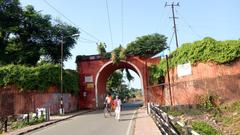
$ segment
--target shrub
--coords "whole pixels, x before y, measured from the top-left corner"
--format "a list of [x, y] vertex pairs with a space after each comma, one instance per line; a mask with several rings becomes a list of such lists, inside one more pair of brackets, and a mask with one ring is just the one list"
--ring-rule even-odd
[[[45, 64], [35, 67], [29, 67], [21, 65], [9, 65], [1, 67], [0, 68], [0, 87], [4, 87], [3, 86], [15, 84], [21, 91], [32, 90], [36, 90], [44, 92], [45, 91], [51, 86], [56, 86], [60, 89], [60, 72], [61, 67], [58, 65], [46, 64]], [[70, 70], [65, 70], [63, 74], [64, 76], [64, 86], [65, 92], [70, 92], [74, 93], [78, 92], [79, 88], [78, 87], [78, 75], [76, 71]]]
[[207, 123], [202, 121], [193, 121], [192, 124], [193, 129], [202, 135], [220, 135], [220, 133], [215, 129]]
[[212, 102], [214, 97], [216, 97], [214, 95], [210, 94], [205, 94], [207, 95], [203, 95], [199, 97], [199, 101], [198, 101], [201, 108], [205, 110], [212, 110], [214, 107], [213, 102]]
[[125, 59], [126, 55], [125, 57], [125, 49], [120, 45], [119, 47], [114, 49], [111, 54], [111, 59], [113, 63], [113, 64], [117, 64], [121, 61], [119, 60]]
[[231, 108], [235, 111], [240, 112], [240, 101], [236, 101], [238, 102], [234, 102], [231, 106]]
[[[176, 67], [178, 63], [179, 64], [183, 64], [187, 62], [191, 62], [191, 64], [193, 64], [199, 62], [209, 62], [207, 61], [215, 62], [221, 64], [228, 63], [233, 61], [240, 57], [240, 40], [236, 40], [216, 41], [215, 39], [208, 37], [207, 37], [202, 40], [193, 42], [194, 43], [187, 43], [183, 44], [183, 45], [170, 54], [171, 55], [171, 59], [169, 59], [169, 68]], [[156, 71], [151, 74], [151, 78], [154, 80], [159, 80], [157, 79], [161, 76], [165, 76], [167, 67], [166, 66], [166, 59], [162, 59], [160, 63], [154, 68], [159, 68], [152, 71]]]

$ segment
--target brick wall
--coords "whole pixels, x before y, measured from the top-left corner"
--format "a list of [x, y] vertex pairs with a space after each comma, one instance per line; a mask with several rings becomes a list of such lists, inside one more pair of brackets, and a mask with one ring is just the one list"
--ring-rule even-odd
[[[8, 86], [4, 88], [0, 88], [0, 115], [4, 115], [21, 114], [29, 112], [35, 112], [37, 107], [38, 108], [50, 108], [50, 113], [52, 114], [56, 114], [59, 112], [60, 104], [60, 93], [55, 93], [51, 88], [47, 93], [31, 92], [18, 92], [18, 91], [15, 86]], [[78, 106], [79, 102], [79, 98], [78, 96], [74, 96], [68, 93], [64, 93], [63, 95], [64, 107], [66, 113], [69, 112], [75, 111], [79, 108]]]
[[[159, 62], [159, 58], [155, 58], [151, 59], [134, 56], [130, 56], [125, 60], [123, 60], [117, 64], [113, 64], [110, 59], [99, 59], [98, 55], [94, 55], [90, 56], [86, 56], [85, 59], [86, 60], [82, 60], [76, 61], [77, 65], [77, 70], [79, 74], [80, 78], [79, 82], [81, 91], [80, 94], [80, 99], [79, 103], [81, 108], [94, 108], [96, 105], [96, 101], [98, 98], [98, 106], [103, 108], [104, 98], [106, 95], [106, 83], [108, 78], [115, 70], [120, 69], [126, 69], [124, 68], [130, 69], [134, 71], [140, 76], [142, 76], [142, 78], [140, 78], [144, 91], [144, 98], [146, 101], [147, 89], [147, 75], [147, 66], [149, 66], [152, 64], [156, 64]], [[89, 82], [86, 83], [84, 79], [85, 76], [92, 76], [93, 78], [93, 82], [89, 83]], [[151, 99], [155, 98], [159, 98], [154, 96], [150, 90], [149, 94], [151, 97]], [[83, 92], [87, 92], [87, 95], [84, 99]], [[90, 86], [89, 88], [88, 84], [92, 84], [91, 88]], [[95, 98], [96, 96], [96, 89], [97, 91], [97, 99]], [[158, 91], [154, 93], [158, 94]]]
[[163, 89], [165, 87], [161, 86], [157, 85], [159, 86], [149, 86], [146, 94], [147, 94], [146, 96], [148, 101], [151, 102], [160, 104], [164, 104]]
[[[193, 104], [194, 104], [198, 101], [197, 98], [201, 95], [202, 95], [206, 94], [210, 92], [215, 94], [218, 95], [218, 96], [221, 101], [226, 101], [238, 99], [240, 98], [240, 59], [236, 60], [236, 61], [229, 64], [225, 64], [203, 63], [199, 63], [195, 65], [192, 66], [192, 75], [181, 77], [177, 77], [176, 68], [170, 70], [170, 77], [172, 97], [172, 101], [174, 105]], [[164, 96], [166, 105], [170, 105], [170, 96], [168, 87], [165, 87], [164, 92]], [[167, 82], [167, 78], [166, 76], [165, 82]]]

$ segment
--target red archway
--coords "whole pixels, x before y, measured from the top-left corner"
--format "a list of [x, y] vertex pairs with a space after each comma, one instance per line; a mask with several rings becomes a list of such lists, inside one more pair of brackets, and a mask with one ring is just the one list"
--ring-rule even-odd
[[[139, 75], [141, 81], [141, 85], [144, 92], [144, 100], [146, 103], [149, 99], [148, 92], [148, 66], [155, 64], [159, 62], [159, 58], [145, 58], [134, 56], [127, 57], [125, 60], [121, 60], [118, 64], [113, 64], [111, 60], [109, 59], [104, 59], [99, 55], [92, 55], [88, 56], [84, 56], [78, 57], [76, 61], [77, 65], [77, 69], [80, 77], [80, 89], [81, 87], [80, 94], [80, 108], [94, 108], [103, 107], [104, 97], [106, 94], [106, 83], [108, 78], [115, 70], [123, 68], [131, 69]], [[161, 98], [162, 100], [162, 97], [154, 97], [157, 98]]]

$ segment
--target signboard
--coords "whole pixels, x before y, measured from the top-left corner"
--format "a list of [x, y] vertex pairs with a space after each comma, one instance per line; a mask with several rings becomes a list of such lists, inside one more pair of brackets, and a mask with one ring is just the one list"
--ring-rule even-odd
[[92, 83], [87, 83], [87, 86], [85, 86], [89, 89], [90, 88], [94, 88], [94, 84]]
[[190, 75], [192, 74], [192, 70], [190, 62], [188, 63], [186, 63], [181, 65], [177, 65], [177, 73], [178, 77], [180, 77]]
[[93, 76], [85, 76], [85, 81], [86, 83], [91, 82], [93, 82]]

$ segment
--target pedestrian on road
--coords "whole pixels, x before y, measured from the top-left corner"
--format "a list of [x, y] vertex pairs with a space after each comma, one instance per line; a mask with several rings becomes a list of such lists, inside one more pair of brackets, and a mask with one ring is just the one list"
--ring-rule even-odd
[[111, 112], [111, 107], [112, 101], [112, 97], [110, 93], [108, 93], [105, 99], [104, 105], [105, 103], [107, 107], [107, 110], [110, 114]]
[[116, 106], [115, 111], [115, 120], [116, 118], [119, 122], [120, 121], [120, 117], [121, 107], [121, 103], [122, 105], [121, 101], [117, 95], [115, 101]]

